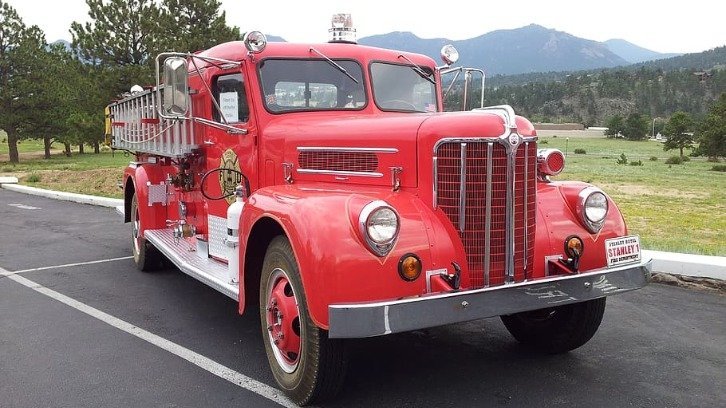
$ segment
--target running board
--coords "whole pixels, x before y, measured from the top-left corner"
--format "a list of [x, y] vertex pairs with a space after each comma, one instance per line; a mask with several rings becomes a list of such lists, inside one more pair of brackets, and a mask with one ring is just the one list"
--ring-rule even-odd
[[228, 283], [227, 270], [227, 265], [211, 258], [201, 258], [196, 252], [196, 247], [184, 239], [175, 240], [173, 233], [170, 229], [161, 229], [157, 230], [145, 230], [144, 237], [151, 243], [183, 272], [229, 297], [236, 301], [239, 301], [239, 285]]

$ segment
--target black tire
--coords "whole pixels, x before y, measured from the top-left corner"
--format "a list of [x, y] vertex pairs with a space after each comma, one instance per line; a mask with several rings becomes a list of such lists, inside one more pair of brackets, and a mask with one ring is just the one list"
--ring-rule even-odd
[[292, 401], [300, 405], [304, 405], [320, 402], [335, 396], [343, 383], [347, 362], [343, 343], [339, 340], [329, 340], [326, 331], [317, 327], [310, 318], [297, 263], [288, 238], [279, 235], [270, 242], [264, 260], [260, 284], [260, 314], [263, 340], [271, 370], [279, 386]]
[[563, 353], [577, 348], [588, 342], [594, 335], [598, 329], [604, 313], [607, 298], [603, 298], [551, 308], [520, 313], [501, 317], [503, 323], [516, 340], [529, 347], [552, 354]]
[[148, 272], [158, 270], [164, 267], [164, 256], [150, 243], [140, 234], [141, 228], [141, 223], [140, 214], [138, 208], [138, 201], [137, 196], [134, 192], [131, 203], [131, 215], [132, 230], [131, 234], [132, 242], [132, 251], [135, 264], [140, 271]]

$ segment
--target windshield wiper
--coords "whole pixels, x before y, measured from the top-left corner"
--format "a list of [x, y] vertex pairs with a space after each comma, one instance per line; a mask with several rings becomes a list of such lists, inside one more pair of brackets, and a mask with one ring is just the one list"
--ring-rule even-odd
[[404, 55], [400, 54], [397, 58], [402, 58], [412, 65], [410, 65], [410, 68], [420, 76], [428, 81], [433, 84], [435, 84], [435, 82], [430, 76], [430, 74], [427, 74], [423, 68], [412, 61]]
[[319, 51], [312, 47], [311, 46], [310, 51], [315, 53], [324, 59], [330, 64], [336, 68], [342, 73], [346, 75], [357, 84], [360, 82], [350, 74], [347, 70], [331, 59]]

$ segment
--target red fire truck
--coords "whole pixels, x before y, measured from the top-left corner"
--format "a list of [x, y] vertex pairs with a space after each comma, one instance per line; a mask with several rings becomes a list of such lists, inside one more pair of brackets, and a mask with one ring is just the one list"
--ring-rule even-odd
[[459, 55], [452, 46], [443, 47], [441, 67], [424, 55], [357, 45], [348, 18], [337, 15], [329, 44], [268, 43], [260, 32], [248, 32], [242, 41], [222, 44], [196, 54], [162, 53], [157, 59], [157, 85], [108, 106], [113, 148], [132, 152], [136, 159], [124, 171], [125, 221], [132, 224], [131, 246], [137, 267], [146, 272], [167, 262], [239, 303], [239, 312], [260, 310], [262, 336], [272, 372], [281, 389], [296, 403], [305, 404], [333, 396], [345, 377], [344, 339], [370, 337], [498, 316], [518, 341], [549, 353], [567, 352], [584, 344], [597, 332], [607, 296], [641, 288], [649, 282], [651, 263], [641, 259], [638, 236], [629, 235], [621, 213], [605, 192], [587, 183], [550, 180], [564, 168], [564, 155], [555, 149], [539, 149], [533, 125], [506, 105], [444, 113], [444, 93], [451, 88], [445, 74], [464, 74], [463, 99], [472, 96], [470, 76], [478, 70], [452, 67]]

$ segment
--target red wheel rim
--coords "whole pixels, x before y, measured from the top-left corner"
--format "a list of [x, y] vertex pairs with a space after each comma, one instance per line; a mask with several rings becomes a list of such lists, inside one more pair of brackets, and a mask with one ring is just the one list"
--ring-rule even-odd
[[299, 311], [297, 299], [287, 274], [281, 269], [277, 268], [273, 272], [269, 282], [267, 290], [266, 321], [269, 341], [276, 359], [281, 368], [289, 374], [297, 368], [300, 358], [301, 342], [301, 332]]

